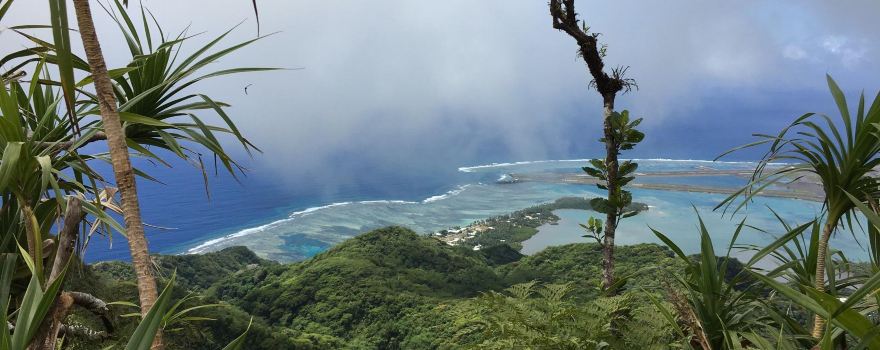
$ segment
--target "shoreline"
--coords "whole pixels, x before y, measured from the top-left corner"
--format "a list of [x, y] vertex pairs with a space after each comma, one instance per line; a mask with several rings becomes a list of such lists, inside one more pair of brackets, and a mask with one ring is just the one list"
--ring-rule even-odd
[[[354, 204], [386, 203], [426, 204], [456, 196], [469, 185], [458, 185], [449, 190], [416, 201], [383, 200], [351, 201], [312, 206], [262, 223], [227, 231], [222, 234], [208, 236], [192, 243], [178, 246], [173, 253], [180, 254], [199, 254], [216, 250], [229, 245], [235, 241], [240, 241], [242, 237], [279, 225], [323, 209]], [[642, 161], [681, 163], [686, 166], [691, 162], [695, 170], [655, 172], [637, 172], [637, 179], [631, 186], [638, 189], [717, 194], [733, 194], [736, 190], [732, 188], [683, 184], [643, 183], [638, 182], [639, 177], [652, 178], [675, 177], [722, 176], [744, 177], [752, 175], [750, 170], [715, 170], [703, 164], [730, 164], [747, 165], [756, 163], [750, 161], [720, 162], [704, 160], [642, 159]], [[586, 161], [579, 159], [568, 160], [547, 160], [506, 163], [496, 163], [458, 168], [461, 173], [480, 173], [485, 169], [492, 169], [494, 174], [500, 173], [505, 180], [498, 180], [496, 184], [527, 181], [569, 184], [596, 184], [595, 180], [580, 174], [570, 173], [566, 174], [542, 172], [523, 174], [504, 174], [500, 168], [532, 164], [575, 163]], [[793, 189], [789, 191], [777, 190], [763, 190], [760, 196], [816, 201], [821, 201], [821, 196], [813, 192], [807, 192], [800, 189]], [[506, 177], [513, 177], [513, 182]]]
[[[510, 213], [475, 221], [464, 227], [455, 227], [429, 233], [430, 236], [450, 246], [461, 246], [476, 251], [506, 245], [517, 251], [522, 251], [523, 243], [540, 233], [539, 229], [545, 225], [557, 225], [561, 219], [555, 212], [559, 210], [572, 210], [593, 211], [589, 201], [593, 198], [577, 197], [562, 197], [553, 201], [510, 212]], [[634, 203], [629, 207], [641, 213], [649, 210], [649, 205], [641, 203]]]
[[[591, 159], [569, 159], [547, 160], [539, 160], [493, 163], [471, 166], [459, 167], [457, 171], [464, 172], [473, 172], [477, 170], [484, 169], [500, 168], [513, 166], [560, 162], [580, 162], [587, 163]], [[698, 159], [681, 159], [659, 158], [638, 158], [626, 159], [620, 158], [621, 161], [627, 160], [636, 161], [667, 162], [672, 162], [710, 164], [734, 164], [738, 165], [757, 164], [759, 161], [725, 161]], [[789, 163], [784, 163], [774, 162], [769, 165], [789, 165]]]
[[[639, 178], [692, 177], [731, 176], [743, 178], [747, 178], [752, 175], [752, 171], [740, 170], [729, 170], [699, 169], [701, 170], [654, 172], [637, 173], [635, 181], [629, 185], [633, 188], [668, 191], [705, 193], [716, 194], [733, 194], [738, 192], [741, 188], [665, 183], [653, 183], [639, 182]], [[821, 202], [825, 199], [820, 187], [812, 182], [802, 179], [789, 183], [779, 183], [786, 189], [765, 189], [758, 192], [756, 196], [784, 198]], [[508, 174], [514, 182], [542, 182], [568, 184], [598, 184], [599, 180], [584, 174], [556, 173], [546, 172], [542, 173], [514, 173]]]
[[162, 254], [182, 255], [197, 254], [204, 254], [237, 245], [229, 245], [228, 242], [281, 225], [325, 209], [366, 204], [400, 204], [404, 205], [423, 204], [428, 204], [446, 199], [459, 194], [468, 188], [477, 184], [462, 184], [440, 194], [432, 195], [420, 200], [375, 200], [343, 201], [317, 205], [304, 208], [290, 209], [294, 211], [280, 217], [264, 221], [260, 224], [247, 225], [227, 231], [222, 234], [210, 236], [192, 243], [181, 245], [170, 251]]

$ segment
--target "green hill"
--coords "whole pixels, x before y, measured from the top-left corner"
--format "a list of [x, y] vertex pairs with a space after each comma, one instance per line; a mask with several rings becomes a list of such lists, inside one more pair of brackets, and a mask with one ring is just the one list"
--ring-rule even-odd
[[465, 249], [451, 247], [435, 239], [419, 235], [408, 229], [397, 227], [388, 227], [360, 235], [304, 262], [281, 267], [270, 267], [258, 272], [261, 278], [254, 278], [250, 274], [237, 276], [224, 281], [211, 289], [217, 298], [231, 302], [275, 325], [287, 327], [297, 331], [326, 334], [372, 345], [397, 342], [407, 330], [398, 329], [395, 322], [405, 315], [425, 311], [446, 300], [476, 296], [481, 291], [499, 289], [505, 286], [503, 279], [486, 262], [482, 255]]
[[[601, 278], [602, 250], [598, 244], [589, 243], [578, 243], [549, 247], [531, 256], [525, 257], [519, 261], [499, 268], [504, 273], [509, 284], [523, 283], [535, 280], [547, 283], [573, 283], [577, 295], [593, 297], [597, 293]], [[615, 268], [618, 278], [630, 276], [629, 286], [654, 287], [658, 280], [656, 276], [667, 271], [673, 271], [684, 267], [668, 248], [654, 244], [638, 244], [627, 246], [619, 246], [615, 248]]]
[[[197, 310], [192, 316], [211, 318], [216, 321], [194, 321], [180, 325], [167, 334], [172, 349], [215, 349], [244, 331], [250, 318], [255, 318], [245, 346], [250, 349], [292, 348], [297, 349], [416, 349], [455, 348], [481, 340], [470, 333], [468, 320], [479, 318], [473, 312], [485, 306], [478, 301], [484, 293], [500, 292], [516, 284], [535, 280], [548, 284], [567, 284], [575, 297], [595, 299], [601, 264], [601, 251], [597, 245], [584, 243], [553, 247], [532, 256], [524, 256], [504, 244], [480, 251], [448, 245], [432, 237], [420, 235], [406, 228], [386, 227], [352, 238], [308, 260], [290, 264], [280, 264], [262, 259], [241, 246], [201, 255], [155, 256], [161, 275], [167, 277], [176, 270], [178, 277], [174, 296], [179, 299], [189, 296], [186, 306], [220, 302], [224, 307]], [[123, 300], [134, 301], [136, 294], [129, 265], [119, 262], [108, 262], [86, 268], [90, 281], [76, 288], [93, 292], [108, 301]], [[665, 269], [677, 266], [668, 249], [655, 245], [619, 246], [617, 265], [620, 275], [651, 269]], [[631, 286], [649, 286], [657, 282], [656, 273], [649, 277], [633, 276]], [[122, 319], [123, 328], [133, 322]], [[105, 346], [123, 339], [110, 339]]]

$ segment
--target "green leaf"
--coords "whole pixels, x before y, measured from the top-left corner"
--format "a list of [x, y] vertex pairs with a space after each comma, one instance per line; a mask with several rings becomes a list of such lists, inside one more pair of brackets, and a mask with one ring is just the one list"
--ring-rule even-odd
[[605, 180], [605, 177], [602, 172], [597, 169], [589, 167], [582, 167], [582, 170], [590, 176], [596, 178], [603, 180]]
[[165, 314], [171, 305], [170, 299], [173, 287], [176, 277], [176, 271], [171, 277], [163, 291], [159, 297], [139, 324], [135, 330], [126, 346], [126, 350], [148, 350], [150, 347], [162, 323]]
[[[4, 253], [0, 255], [2, 263], [2, 270], [0, 270], [0, 324], [8, 324], [8, 318], [10, 295], [10, 289], [12, 282], [12, 278], [15, 271], [17, 255], [13, 253]], [[0, 348], [7, 349], [11, 346], [10, 342], [11, 338], [8, 327], [3, 327], [0, 331]]]
[[[807, 294], [802, 293], [787, 286], [773, 279], [754, 272], [750, 272], [752, 276], [756, 278], [787, 297], [797, 304], [829, 320], [834, 324], [839, 326], [854, 336], [861, 338], [869, 336], [873, 328], [873, 323], [864, 316], [851, 309], [846, 309], [838, 316], [834, 318], [829, 318], [832, 312], [839, 309], [842, 303], [832, 296], [816, 290], [811, 286], [800, 286]], [[880, 338], [873, 337], [869, 347], [873, 349], [876, 348], [880, 349]]]
[[[126, 67], [122, 68], [111, 69], [106, 72], [111, 79], [115, 79], [123, 76], [129, 72], [137, 69], [137, 67]], [[75, 86], [80, 88], [93, 83], [93, 76], [89, 75], [78, 82]]]
[[44, 318], [53, 304], [64, 280], [64, 274], [66, 269], [62, 271], [61, 275], [50, 284], [45, 291], [42, 289], [40, 281], [41, 277], [36, 269], [34, 263], [23, 248], [19, 246], [19, 250], [23, 258], [31, 273], [31, 278], [29, 284], [21, 301], [21, 305], [17, 313], [15, 326], [10, 343], [10, 349], [25, 349], [31, 341], [38, 331]]
[[245, 331], [238, 337], [222, 349], [224, 350], [237, 350], [242, 349], [247, 334], [253, 322], [253, 316], [250, 320], [248, 325]]
[[2, 159], [0, 159], [0, 191], [5, 191], [9, 185], [18, 174], [19, 176], [18, 164], [21, 154], [23, 142], [8, 142], [3, 152]]
[[788, 232], [770, 244], [764, 247], [753, 255], [746, 265], [746, 267], [750, 267], [768, 255], [774, 252], [779, 248], [783, 246], [793, 239], [799, 237], [807, 227], [815, 224], [815, 222], [811, 221], [796, 228]]
[[693, 265], [693, 263], [683, 252], [676, 244], [665, 235], [658, 231], [652, 228], [650, 228], [653, 233], [669, 248], [683, 261], [689, 265]]
[[618, 173], [618, 177], [624, 177], [634, 172], [638, 169], [638, 164], [630, 161], [625, 161], [620, 165]]
[[121, 120], [125, 122], [133, 123], [166, 128], [172, 128], [175, 126], [156, 119], [152, 118], [129, 112], [124, 112], [120, 111], [119, 114]]
[[832, 318], [837, 317], [848, 310], [852, 310], [853, 306], [862, 300], [871, 293], [877, 293], [880, 286], [880, 274], [876, 274], [866, 281], [852, 294], [848, 296], [846, 302], [840, 305], [836, 311], [830, 316]]
[[76, 104], [74, 76], [73, 68], [74, 68], [70, 38], [66, 5], [67, 0], [49, 0], [54, 46], [57, 58], [56, 66], [58, 67], [62, 90], [67, 109], [71, 123], [76, 131], [78, 131], [76, 124]]

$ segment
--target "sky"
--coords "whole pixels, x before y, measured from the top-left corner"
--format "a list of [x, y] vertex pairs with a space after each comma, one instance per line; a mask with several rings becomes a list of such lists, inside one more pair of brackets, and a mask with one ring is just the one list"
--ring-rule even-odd
[[[232, 105], [228, 110], [246, 136], [265, 151], [248, 162], [258, 176], [272, 176], [276, 181], [334, 187], [357, 182], [361, 174], [383, 174], [408, 181], [452, 171], [462, 166], [492, 162], [600, 157], [601, 100], [587, 85], [590, 79], [572, 38], [553, 29], [545, 0], [345, 1], [263, 1], [259, 2], [261, 34], [273, 34], [227, 57], [211, 69], [245, 66], [283, 67], [289, 70], [222, 78], [195, 87]], [[620, 1], [576, 1], [578, 12], [608, 46], [607, 66], [629, 66], [629, 77], [636, 79], [640, 88], [619, 98], [617, 106], [644, 118], [645, 142], [623, 157], [709, 159], [734, 146], [748, 142], [753, 132], [774, 132], [804, 112], [834, 112], [825, 83], [825, 73], [833, 75], [852, 98], [863, 88], [871, 97], [877, 93], [880, 69], [875, 59], [880, 51], [880, 34], [875, 25], [880, 0], [815, 1]], [[231, 45], [258, 35], [250, 1], [143, 0], [168, 33], [189, 28], [189, 33], [203, 33], [190, 40], [189, 50], [243, 21], [225, 42]], [[92, 2], [102, 46], [112, 68], [127, 64], [127, 49], [107, 16]], [[48, 22], [48, 12], [43, 1], [16, 2], [3, 25]], [[24, 45], [14, 32], [0, 31], [0, 49], [7, 51]], [[733, 158], [755, 158], [755, 153], [744, 153]]]

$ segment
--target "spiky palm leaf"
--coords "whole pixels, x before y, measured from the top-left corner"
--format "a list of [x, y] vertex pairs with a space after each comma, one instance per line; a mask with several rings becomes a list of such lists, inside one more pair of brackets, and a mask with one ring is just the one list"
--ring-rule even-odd
[[[86, 199], [85, 210], [97, 219], [95, 227], [109, 225], [117, 229], [122, 229], [105, 211], [98, 194], [103, 188], [103, 178], [90, 168], [89, 162], [102, 159], [100, 155], [81, 154], [78, 149], [87, 143], [100, 138], [96, 131], [77, 136], [75, 132], [75, 122], [65, 115], [61, 96], [57, 95], [55, 87], [39, 83], [49, 79], [44, 60], [36, 65], [29, 85], [23, 85], [19, 82], [10, 82], [0, 89], [0, 178], [0, 196], [4, 209], [0, 211], [0, 228], [5, 234], [0, 242], [0, 252], [15, 252], [15, 239], [21, 240], [28, 227], [21, 227], [23, 211], [32, 213], [40, 228], [31, 239], [39, 241], [41, 237], [49, 237], [49, 230], [65, 209], [65, 197], [72, 195]], [[89, 126], [92, 122], [83, 124]]]
[[[123, 34], [129, 49], [131, 60], [126, 67], [111, 69], [108, 73], [113, 80], [119, 110], [130, 148], [143, 156], [162, 164], [169, 165], [162, 155], [155, 153], [152, 148], [164, 149], [198, 167], [207, 175], [201, 153], [205, 151], [214, 156], [216, 161], [234, 176], [243, 169], [224, 148], [218, 134], [232, 135], [248, 153], [260, 150], [243, 136], [225, 109], [229, 105], [205, 94], [191, 91], [199, 83], [217, 77], [242, 73], [278, 70], [280, 68], [252, 67], [241, 67], [207, 71], [211, 64], [265, 37], [261, 36], [223, 48], [216, 48], [237, 26], [210, 40], [187, 55], [183, 54], [184, 44], [195, 40], [196, 36], [189, 36], [183, 31], [172, 37], [168, 37], [152, 14], [142, 6], [139, 20], [135, 21], [121, 1], [116, 0], [107, 6], [101, 4]], [[41, 60], [59, 66], [62, 77], [72, 74], [73, 70], [88, 72], [89, 66], [84, 60], [21, 30], [15, 30], [36, 45], [0, 60], [0, 65], [14, 58], [26, 57], [15, 68]], [[78, 92], [83, 99], [77, 101], [77, 113], [85, 117], [99, 115], [97, 96], [81, 88], [91, 83], [91, 78], [87, 77], [71, 87], [65, 80], [44, 82]], [[212, 125], [204, 121], [205, 116], [199, 113], [207, 111], [222, 121], [222, 125]], [[80, 127], [86, 132], [102, 127], [98, 122]], [[64, 37], [63, 32], [58, 32], [55, 37]]]
[[[186, 57], [180, 56], [183, 44], [192, 40], [184, 31], [172, 38], [166, 37], [154, 16], [142, 7], [139, 29], [124, 6], [116, 0], [114, 9], [105, 6], [106, 11], [113, 17], [126, 39], [132, 60], [119, 76], [113, 78], [121, 117], [132, 148], [156, 161], [167, 164], [163, 159], [146, 148], [152, 146], [170, 151], [178, 156], [201, 166], [200, 149], [206, 149], [231, 173], [241, 169], [223, 147], [215, 133], [232, 134], [248, 152], [258, 149], [242, 135], [224, 109], [228, 105], [204, 94], [189, 92], [193, 86], [208, 79], [233, 74], [276, 70], [278, 68], [249, 67], [234, 68], [203, 72], [209, 65], [226, 56], [265, 37], [261, 36], [221, 49], [214, 49], [235, 27], [208, 42]], [[224, 121], [222, 126], [207, 125], [196, 113], [207, 110]]]
[[[673, 302], [685, 324], [694, 338], [693, 344], [712, 349], [739, 349], [743, 344], [760, 340], [770, 344], [775, 342], [775, 348], [789, 348], [795, 346], [789, 341], [772, 336], [783, 331], [792, 337], [791, 328], [797, 325], [783, 315], [774, 312], [755, 284], [747, 279], [748, 275], [745, 270], [775, 249], [762, 250], [756, 253], [743, 270], [727, 280], [726, 272], [733, 259], [730, 254], [738, 237], [747, 226], [744, 219], [737, 226], [724, 256], [718, 256], [715, 252], [710, 234], [699, 214], [700, 254], [697, 258], [689, 257], [670, 239], [662, 233], [653, 229], [654, 234], [682, 260], [687, 266], [682, 275], [675, 277], [682, 296], [672, 296], [673, 301], [677, 298], [684, 299], [679, 302]], [[801, 232], [806, 226], [801, 226], [793, 233], [785, 235], [790, 237]]]
[[[825, 194], [823, 206], [826, 218], [822, 234], [818, 242], [815, 286], [820, 292], [826, 289], [825, 276], [828, 242], [841, 222], [845, 222], [854, 235], [853, 216], [856, 207], [847, 194], [852, 194], [862, 201], [869, 197], [876, 197], [880, 191], [880, 185], [873, 173], [880, 163], [880, 139], [877, 132], [880, 121], [880, 93], [866, 111], [864, 93], [860, 97], [855, 114], [851, 113], [843, 92], [831, 77], [827, 76], [828, 85], [839, 112], [839, 122], [835, 122], [832, 118], [822, 114], [808, 113], [798, 118], [776, 135], [757, 135], [760, 140], [729, 151], [769, 144], [769, 149], [758, 165], [749, 183], [740, 190], [726, 198], [718, 207], [729, 208], [739, 196], [744, 196], [744, 200], [736, 207], [735, 211], [741, 208], [763, 189], [783, 182], [814, 178], [820, 182]], [[824, 321], [817, 316], [813, 332], [814, 337], [821, 337]], [[796, 164], [782, 167], [767, 167], [774, 162], [793, 162]]]
[[[755, 134], [760, 140], [723, 153], [719, 158], [738, 150], [769, 144], [769, 149], [759, 163], [750, 182], [738, 192], [725, 199], [718, 207], [733, 205], [737, 197], [745, 196], [737, 210], [762, 189], [772, 185], [812, 175], [819, 180], [825, 193], [825, 207], [830, 217], [844, 217], [849, 219], [855, 205], [847, 198], [846, 192], [862, 197], [878, 193], [878, 182], [871, 174], [880, 163], [880, 140], [876, 129], [880, 126], [880, 93], [866, 112], [864, 94], [860, 96], [856, 114], [851, 113], [843, 93], [834, 80], [827, 75], [828, 86], [839, 111], [839, 122], [835, 122], [831, 117], [822, 114], [808, 113], [798, 118], [776, 135]], [[797, 163], [789, 166], [780, 167], [772, 166], [774, 162]]]

